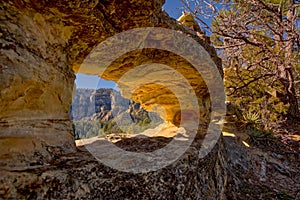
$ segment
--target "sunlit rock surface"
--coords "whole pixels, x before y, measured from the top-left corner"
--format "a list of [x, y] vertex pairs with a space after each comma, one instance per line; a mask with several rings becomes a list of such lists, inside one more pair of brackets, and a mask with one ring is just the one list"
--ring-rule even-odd
[[[214, 49], [205, 41], [162, 11], [163, 0], [103, 1], [54, 1], [35, 0], [31, 1], [3, 1], [0, 5], [0, 39], [1, 43], [0, 66], [0, 153], [1, 176], [0, 183], [0, 197], [16, 199], [29, 198], [38, 198], [71, 199], [75, 198], [128, 199], [224, 199], [226, 181], [225, 162], [223, 156], [221, 139], [210, 153], [208, 149], [203, 159], [198, 153], [207, 129], [207, 125], [210, 120], [211, 101], [209, 92], [203, 78], [185, 59], [169, 51], [149, 49], [141, 49], [126, 53], [110, 64], [103, 73], [97, 68], [81, 68], [82, 63], [97, 45], [115, 34], [135, 28], [146, 27], [160, 27], [175, 30], [192, 38], [207, 51], [222, 75], [221, 63]], [[139, 102], [145, 109], [155, 111], [168, 122], [179, 127], [181, 119], [187, 117], [194, 122], [200, 124], [195, 141], [181, 157], [170, 165], [157, 171], [140, 174], [121, 172], [97, 162], [90, 153], [85, 150], [77, 152], [69, 118], [69, 114], [75, 77], [74, 72], [99, 75], [103, 78], [118, 82], [123, 96]], [[147, 71], [148, 63], [160, 63], [151, 67], [160, 70], [162, 65], [166, 65], [182, 75], [177, 81], [185, 80], [196, 98], [199, 116], [194, 119], [192, 104], [186, 106], [183, 113], [180, 102], [189, 97], [186, 92], [180, 93], [181, 100], [176, 93], [178, 85], [173, 83], [173, 77], [163, 71]], [[144, 85], [143, 74], [160, 77], [161, 81]], [[138, 66], [145, 67], [134, 75], [135, 79], [126, 79], [125, 73]], [[147, 144], [144, 140], [137, 139], [137, 143], [125, 142], [132, 145]], [[107, 54], [114, 54], [113, 49], [108, 49]], [[130, 81], [140, 86], [135, 89]], [[187, 136], [190, 127], [186, 123]], [[204, 76], [210, 73], [203, 71]], [[165, 142], [165, 138], [157, 142]], [[173, 86], [176, 91], [172, 91]]]

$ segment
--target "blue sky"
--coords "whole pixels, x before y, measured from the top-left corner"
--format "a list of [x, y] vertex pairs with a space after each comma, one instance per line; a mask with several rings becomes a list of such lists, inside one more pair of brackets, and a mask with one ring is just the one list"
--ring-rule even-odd
[[[103, 88], [113, 88], [117, 89], [116, 84], [112, 81], [107, 81], [100, 78], [96, 76], [93, 76], [81, 74], [76, 74], [76, 81], [75, 79], [76, 87], [79, 88], [88, 88], [92, 89]], [[181, 4], [179, 0], [166, 0], [166, 2], [163, 7], [164, 10], [172, 17], [176, 19], [182, 14], [182, 11], [180, 10]]]

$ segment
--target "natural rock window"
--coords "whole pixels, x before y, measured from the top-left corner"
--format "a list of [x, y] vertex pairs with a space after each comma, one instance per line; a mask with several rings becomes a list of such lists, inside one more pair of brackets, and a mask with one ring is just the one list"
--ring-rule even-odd
[[[159, 115], [153, 112], [148, 112], [140, 106], [140, 104], [128, 99], [123, 98], [118, 88], [100, 88], [105, 85], [98, 84], [98, 88], [94, 89], [82, 88], [77, 88], [74, 92], [72, 104], [70, 113], [70, 117], [73, 122], [73, 128], [75, 139], [79, 139], [95, 137], [105, 137], [112, 138], [111, 134], [118, 135], [117, 137], [127, 136], [140, 133], [150, 128], [154, 128], [164, 122], [159, 116]], [[106, 82], [98, 78], [99, 82]]]
[[[199, 154], [210, 120], [212, 103], [207, 85], [203, 78], [207, 78], [214, 83], [222, 72], [221, 62], [213, 48], [205, 41], [170, 17], [162, 10], [163, 0], [142, 1], [138, 0], [128, 1], [66, 1], [52, 2], [40, 0], [30, 1], [3, 1], [0, 7], [1, 11], [0, 36], [1, 45], [0, 92], [0, 149], [1, 183], [5, 183], [1, 192], [7, 199], [21, 199], [25, 198], [36, 199], [98, 199], [117, 199], [121, 198], [134, 199], [193, 199], [220, 199], [224, 197], [225, 185], [227, 181], [222, 140], [216, 139], [213, 148], [209, 150], [210, 155], [205, 157]], [[111, 63], [101, 75], [102, 79], [115, 81], [120, 88], [122, 96], [139, 103], [145, 109], [155, 111], [167, 122], [177, 127], [183, 119], [196, 124], [195, 132], [196, 136], [188, 148], [178, 152], [180, 146], [185, 140], [171, 140], [175, 144], [169, 150], [171, 154], [162, 152], [161, 156], [171, 162], [161, 161], [153, 154], [150, 143], [138, 150], [132, 148], [143, 145], [143, 138], [138, 138], [137, 143], [127, 145], [128, 139], [119, 145], [127, 151], [152, 152], [146, 155], [154, 155], [152, 160], [140, 155], [141, 162], [136, 163], [132, 160], [117, 160], [115, 164], [120, 168], [142, 172], [133, 168], [145, 165], [147, 173], [126, 173], [99, 162], [88, 152], [81, 151], [75, 145], [70, 114], [75, 74], [80, 73], [99, 76], [99, 67], [120, 49], [132, 46], [140, 47], [144, 44], [153, 47], [139, 48], [125, 53]], [[87, 68], [81, 68], [83, 61], [98, 44], [119, 33], [142, 27], [162, 27], [175, 32], [168, 37], [164, 34], [153, 35], [149, 34], [136, 35], [138, 41], [125, 40], [126, 45], [112, 41], [116, 45], [101, 52], [105, 58]], [[210, 68], [203, 69], [203, 76], [186, 60], [169, 50], [159, 50], [162, 46], [171, 44], [189, 57], [201, 54], [199, 61], [202, 65], [210, 66], [215, 63], [217, 67], [213, 77]], [[173, 70], [180, 74], [177, 78], [187, 81], [182, 83], [188, 85], [192, 88], [182, 91], [181, 99], [176, 94], [179, 90], [171, 90], [171, 86], [182, 88], [180, 84], [175, 83], [173, 74], [164, 74]], [[177, 103], [189, 99], [189, 94], [194, 94], [198, 107], [188, 106], [184, 108]], [[177, 35], [194, 40], [195, 50], [185, 43]], [[106, 105], [97, 107], [100, 113], [106, 113], [102, 116], [94, 116], [101, 118], [109, 117]], [[157, 78], [161, 78], [162, 82], [139, 82], [147, 80], [149, 74]], [[103, 151], [106, 157], [113, 156], [119, 158], [117, 152]], [[189, 134], [189, 124], [181, 124]], [[140, 87], [132, 88], [132, 83], [137, 83]], [[134, 68], [136, 73], [130, 74]], [[193, 111], [199, 112], [198, 116]]]

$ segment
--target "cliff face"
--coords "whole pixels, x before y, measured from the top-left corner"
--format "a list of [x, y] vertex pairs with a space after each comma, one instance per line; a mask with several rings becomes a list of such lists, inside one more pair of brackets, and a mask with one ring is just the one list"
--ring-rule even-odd
[[[1, 194], [5, 198], [94, 198], [111, 199], [128, 198], [159, 199], [194, 198], [198, 199], [223, 198], [226, 179], [225, 167], [221, 139], [208, 156], [202, 158], [198, 151], [206, 134], [207, 126], [210, 120], [212, 104], [208, 86], [218, 82], [208, 66], [213, 65], [212, 59], [217, 67], [217, 74], [222, 74], [221, 63], [214, 49], [194, 32], [183, 26], [162, 11], [163, 0], [130, 0], [102, 1], [74, 0], [46, 1], [42, 0], [24, 1], [12, 1], [0, 3], [1, 54], [0, 77], [0, 138]], [[147, 110], [155, 110], [167, 121], [179, 126], [181, 119], [193, 120], [194, 112], [199, 112], [199, 117], [192, 121], [199, 124], [195, 141], [182, 156], [171, 165], [151, 173], [134, 174], [117, 171], [92, 159], [84, 153], [77, 151], [74, 141], [69, 114], [75, 77], [74, 72], [96, 75], [118, 82], [122, 96], [138, 102]], [[146, 29], [147, 34], [134, 33], [134, 42], [130, 37], [124, 40], [121, 36], [108, 41], [108, 38], [124, 31], [142, 27], [161, 27], [176, 31], [168, 35], [163, 33], [151, 35], [151, 29]], [[116, 51], [131, 45], [137, 46], [109, 62], [112, 57], [119, 55]], [[183, 110], [181, 102], [189, 101], [194, 94], [198, 108], [189, 103]], [[185, 59], [170, 50], [158, 47], [171, 45], [183, 54]], [[200, 74], [191, 63], [192, 59], [204, 66]], [[177, 36], [186, 34], [187, 41], [198, 43], [195, 47], [186, 43]], [[92, 50], [100, 43], [110, 47], [100, 52]], [[170, 70], [170, 68], [181, 75], [176, 80]], [[153, 78], [161, 78], [157, 83], [148, 82]], [[179, 90], [186, 85], [190, 85], [189, 90]], [[133, 74], [126, 74], [133, 69], [137, 69]], [[189, 126], [185, 125], [186, 131], [189, 135]], [[178, 144], [173, 153], [182, 145]], [[123, 45], [118, 46], [121, 38]], [[108, 62], [108, 67], [101, 66]], [[77, 163], [77, 155], [81, 161]], [[125, 165], [131, 163], [124, 160]], [[23, 172], [13, 172], [19, 169]], [[201, 56], [197, 58], [198, 51]], [[203, 80], [209, 78], [209, 82]], [[169, 68], [164, 68], [166, 64]], [[200, 44], [201, 48], [196, 47]]]
[[108, 121], [127, 111], [133, 117], [133, 121], [137, 121], [139, 117], [136, 113], [140, 113], [142, 115], [148, 113], [143, 108], [139, 106], [139, 104], [124, 98], [121, 95], [118, 91], [111, 89], [107, 89], [103, 88], [95, 90], [89, 89], [81, 89], [77, 89], [73, 98], [72, 105], [70, 113], [71, 119], [76, 121], [81, 120], [85, 118], [87, 120], [91, 120]]
[[[100, 89], [96, 90], [86, 89], [76, 89], [75, 95], [74, 95], [72, 103], [71, 112], [70, 110], [71, 120], [77, 121], [86, 118], [86, 119], [91, 118], [94, 114], [98, 115], [100, 120], [108, 121], [111, 117], [109, 113], [112, 109], [112, 105], [113, 105], [117, 102], [114, 102], [115, 98], [114, 91], [113, 89]], [[129, 104], [129, 100], [127, 100], [123, 99], [125, 104], [127, 103], [127, 108]]]
[[122, 97], [119, 91], [103, 88], [95, 90], [89, 89], [84, 89], [78, 88], [75, 92], [70, 112], [71, 120], [73, 120], [73, 127], [76, 139], [87, 137], [100, 136], [111, 133], [139, 133], [146, 129], [153, 128], [159, 124], [163, 123], [163, 121], [155, 112], [148, 112], [141, 107], [140, 104]]

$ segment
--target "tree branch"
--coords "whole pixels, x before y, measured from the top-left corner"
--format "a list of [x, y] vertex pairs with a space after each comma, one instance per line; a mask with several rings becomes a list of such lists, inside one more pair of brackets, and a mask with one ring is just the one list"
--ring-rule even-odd
[[234, 89], [231, 93], [230, 93], [226, 95], [230, 96], [237, 92], [237, 91], [242, 89], [250, 85], [250, 84], [259, 80], [266, 77], [274, 76], [274, 74], [266, 74], [262, 75], [258, 77], [253, 78], [252, 80], [239, 87], [228, 87]]

